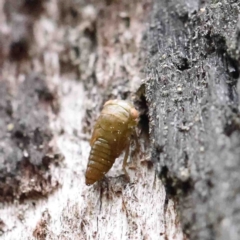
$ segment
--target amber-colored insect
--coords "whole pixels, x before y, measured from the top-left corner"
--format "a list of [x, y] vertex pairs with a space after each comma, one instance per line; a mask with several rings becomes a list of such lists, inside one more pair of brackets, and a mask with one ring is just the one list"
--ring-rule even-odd
[[103, 177], [110, 169], [115, 161], [115, 159], [119, 157], [123, 150], [127, 150], [126, 151], [123, 163], [123, 168], [126, 174], [125, 168], [127, 161], [129, 150], [130, 142], [132, 134], [135, 134], [135, 126], [137, 125], [139, 114], [137, 110], [129, 103], [127, 101], [119, 100], [110, 100], [105, 103], [102, 111], [95, 124], [91, 140], [90, 141], [91, 149], [86, 172], [85, 176], [86, 180], [86, 185], [90, 185], [103, 178]]

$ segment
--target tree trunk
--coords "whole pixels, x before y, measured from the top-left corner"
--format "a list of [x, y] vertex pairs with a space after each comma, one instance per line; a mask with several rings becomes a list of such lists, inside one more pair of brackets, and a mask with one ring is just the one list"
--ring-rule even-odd
[[151, 155], [156, 164], [159, 175], [165, 185], [167, 194], [166, 203], [168, 199], [174, 199], [178, 202], [183, 230], [190, 239], [239, 239], [240, 233], [239, 197], [240, 193], [240, 128], [239, 99], [240, 87], [238, 82], [239, 76], [239, 14], [240, 6], [239, 1], [188, 1], [158, 1], [154, 4], [151, 22], [144, 45], [147, 46], [148, 58], [146, 70], [147, 77], [146, 86], [146, 95], [149, 106], [150, 123]]
[[127, 170], [130, 176], [130, 183], [121, 170], [122, 158], [118, 159], [104, 180], [90, 187], [86, 187], [84, 177], [90, 149], [88, 141], [95, 121], [105, 101], [112, 98], [130, 99], [142, 83], [143, 55], [141, 48], [142, 36], [151, 6], [149, 1], [75, 1], [54, 0], [48, 1], [2, 0], [0, 6], [0, 57], [1, 61], [0, 98], [0, 157], [0, 202], [0, 227], [2, 239], [167, 239], [183, 239], [183, 234], [176, 214], [175, 203], [170, 199], [168, 206], [165, 205], [165, 188], [156, 176], [149, 155], [147, 108], [143, 93], [139, 90], [139, 94], [135, 99], [141, 113], [139, 136], [140, 151], [136, 151], [133, 144], [129, 164]]
[[[238, 16], [240, 8], [238, 1], [174, 1], [160, 0], [151, 2], [147, 0], [94, 0], [88, 1], [40, 0], [36, 1], [18, 0], [0, 0], [0, 203], [0, 233], [2, 239], [177, 239], [238, 239], [240, 234], [239, 209], [240, 127], [239, 104], [239, 23]], [[114, 98], [132, 100], [141, 113], [138, 130], [139, 152], [132, 143], [128, 168], [130, 180], [123, 176], [121, 156], [103, 180], [87, 188], [84, 178], [90, 147], [88, 142], [96, 119], [105, 101]]]

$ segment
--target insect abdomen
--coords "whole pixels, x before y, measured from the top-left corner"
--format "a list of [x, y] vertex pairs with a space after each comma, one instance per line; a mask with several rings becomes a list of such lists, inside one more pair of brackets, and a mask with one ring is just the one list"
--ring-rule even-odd
[[112, 166], [116, 158], [111, 155], [111, 148], [108, 142], [102, 138], [98, 138], [93, 144], [91, 149], [87, 167], [86, 176], [85, 174], [86, 180], [86, 185], [90, 185], [101, 179], [109, 170]]

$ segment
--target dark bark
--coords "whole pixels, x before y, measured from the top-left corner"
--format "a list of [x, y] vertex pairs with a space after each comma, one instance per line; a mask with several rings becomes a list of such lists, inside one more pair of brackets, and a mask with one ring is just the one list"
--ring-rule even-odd
[[191, 239], [239, 239], [240, 233], [240, 119], [239, 97], [240, 89], [238, 84], [240, 60], [239, 49], [239, 22], [238, 17], [240, 8], [239, 1], [165, 1], [155, 1], [148, 32], [145, 37], [145, 46], [147, 46], [146, 89], [146, 95], [149, 106], [150, 126], [150, 137], [152, 141], [152, 158], [155, 163], [160, 177], [165, 184], [168, 198], [177, 200], [184, 231]]
[[[156, 178], [154, 169], [148, 155], [148, 122], [143, 94], [139, 91], [140, 98], [135, 98], [141, 114], [142, 133], [139, 137], [140, 149], [131, 145], [130, 162], [127, 168], [130, 179], [122, 175], [122, 161], [121, 156], [106, 175], [106, 179], [87, 188], [85, 181], [85, 174], [90, 148], [88, 141], [96, 119], [105, 101], [115, 98], [132, 100], [132, 97], [141, 84], [143, 63], [142, 61], [141, 42], [150, 5], [149, 0], [90, 0], [68, 0], [43, 0], [6, 0], [0, 2], [0, 140], [0, 239], [103, 239], [184, 239], [175, 209], [175, 204], [170, 200], [164, 211], [165, 190], [160, 180]], [[61, 153], [65, 159], [60, 163]]]
[[59, 156], [56, 151], [50, 143], [52, 139], [53, 135], [49, 127], [49, 119], [47, 109], [57, 115], [58, 109], [57, 95], [50, 90], [46, 82], [46, 78], [44, 74], [36, 71], [31, 67], [32, 53], [32, 48], [36, 47], [33, 30], [34, 26], [34, 22], [42, 11], [42, 5], [44, 1], [37, 1], [35, 5], [32, 1], [10, 1], [2, 2], [0, 9], [2, 17], [0, 21], [1, 28], [0, 39], [0, 135], [0, 202], [4, 201], [23, 200], [27, 198], [43, 197], [54, 191], [58, 186], [58, 181], [52, 181], [52, 177], [48, 170], [50, 165], [54, 163]]

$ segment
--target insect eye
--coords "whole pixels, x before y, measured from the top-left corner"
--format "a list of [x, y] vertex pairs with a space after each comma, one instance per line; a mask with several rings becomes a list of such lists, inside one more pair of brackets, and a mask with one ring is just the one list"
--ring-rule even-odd
[[133, 107], [130, 111], [130, 113], [133, 119], [137, 119], [139, 116], [139, 112], [135, 109]]

